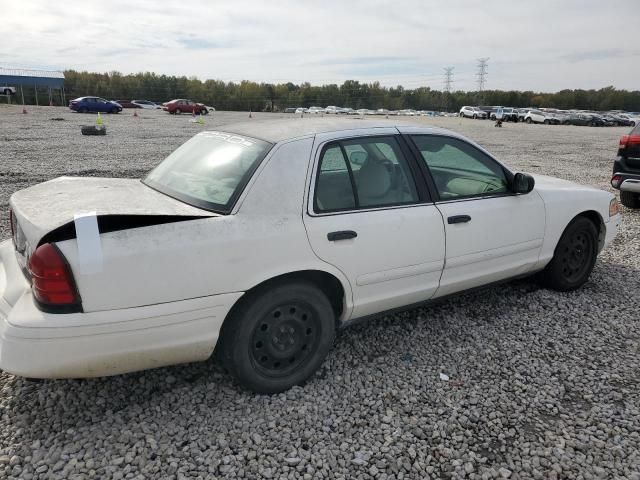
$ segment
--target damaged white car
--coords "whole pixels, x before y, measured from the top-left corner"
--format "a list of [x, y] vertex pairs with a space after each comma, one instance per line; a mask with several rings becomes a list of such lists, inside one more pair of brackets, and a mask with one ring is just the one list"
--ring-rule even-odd
[[600, 250], [614, 238], [621, 217], [613, 194], [553, 178], [515, 173], [475, 143], [446, 130], [346, 120], [300, 119], [240, 124], [198, 134], [175, 151], [143, 180], [63, 177], [16, 192], [10, 199], [12, 238], [0, 244], [0, 369], [25, 377], [54, 378], [103, 376], [210, 358], [214, 350], [243, 386], [259, 392], [277, 392], [303, 382], [319, 367], [331, 347], [336, 329], [354, 320], [405, 307], [507, 279], [537, 274], [545, 285], [558, 290], [573, 290], [587, 281]]

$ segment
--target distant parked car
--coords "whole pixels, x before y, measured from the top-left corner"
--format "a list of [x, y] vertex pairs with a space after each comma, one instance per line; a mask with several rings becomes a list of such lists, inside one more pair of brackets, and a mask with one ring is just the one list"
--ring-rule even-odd
[[108, 113], [118, 113], [122, 111], [122, 106], [118, 103], [114, 101], [110, 101], [99, 97], [80, 97], [70, 101], [69, 108], [74, 111], [81, 113], [93, 112]]
[[199, 113], [205, 115], [209, 113], [208, 109], [204, 104], [195, 102], [191, 100], [185, 99], [174, 99], [174, 100], [167, 102], [163, 104], [163, 110], [171, 114], [192, 113]]
[[307, 109], [302, 107], [297, 107], [299, 108], [296, 108], [294, 113], [296, 114], [300, 114], [307, 113]]
[[629, 208], [637, 209], [640, 208], [640, 122], [629, 134], [621, 137], [618, 150], [618, 155], [614, 162], [611, 184], [613, 188], [620, 190], [620, 197], [622, 204]]
[[306, 113], [313, 114], [321, 114], [325, 113], [325, 109], [324, 108], [312, 106], [307, 109]]
[[486, 119], [488, 114], [482, 110], [478, 107], [467, 106], [463, 106], [460, 111], [459, 114], [460, 117], [470, 118], [477, 119], [477, 118]]
[[297, 109], [296, 107], [288, 107], [287, 109], [286, 107], [283, 113], [295, 113]]
[[146, 100], [132, 100], [131, 103], [139, 107], [139, 108], [148, 109], [160, 109], [163, 108], [159, 105], [153, 102]]
[[340, 108], [336, 106], [327, 106], [324, 111], [328, 114], [338, 114], [340, 110]]
[[630, 127], [635, 126], [635, 123], [630, 120], [629, 118], [625, 118], [616, 113], [609, 113], [611, 114], [607, 114], [604, 116], [614, 122], [617, 126], [623, 126]]
[[[503, 121], [510, 121], [517, 122], [518, 120], [518, 113], [515, 108], [505, 107], [501, 110], [503, 110]], [[497, 109], [490, 114], [490, 119], [492, 120], [496, 120], [496, 115]]]
[[0, 92], [4, 95], [15, 95], [16, 93], [16, 89], [15, 87], [5, 86], [0, 86]]
[[529, 110], [525, 116], [524, 121], [529, 124], [533, 123], [552, 124], [560, 124], [559, 119], [555, 117], [551, 113], [545, 112], [538, 110]]
[[128, 100], [116, 100], [114, 101], [122, 106], [122, 108], [141, 108], [141, 107], [133, 103], [132, 101]]
[[635, 116], [631, 114], [625, 113], [619, 113], [618, 116], [629, 121], [630, 122], [630, 126], [634, 127], [639, 124], [640, 124], [640, 117]]
[[592, 114], [588, 114], [591, 116], [591, 121], [589, 125], [590, 126], [599, 126], [597, 127], [606, 126], [614, 126], [614, 122], [611, 121], [598, 114]]

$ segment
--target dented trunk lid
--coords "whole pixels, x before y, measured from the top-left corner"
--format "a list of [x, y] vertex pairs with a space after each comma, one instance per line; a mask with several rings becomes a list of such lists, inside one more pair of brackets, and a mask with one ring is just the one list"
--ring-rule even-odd
[[83, 177], [60, 177], [14, 193], [9, 200], [15, 221], [15, 226], [26, 242], [26, 256], [38, 246], [43, 238], [52, 232], [60, 231], [63, 236], [70, 237], [69, 230], [73, 231], [74, 214], [96, 212], [100, 224], [107, 225], [109, 231], [181, 220], [219, 216], [219, 214], [194, 207], [156, 191], [135, 179]]

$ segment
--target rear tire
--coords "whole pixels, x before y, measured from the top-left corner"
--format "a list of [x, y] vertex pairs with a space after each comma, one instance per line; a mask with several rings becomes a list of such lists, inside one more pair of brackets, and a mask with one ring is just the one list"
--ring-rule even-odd
[[477, 119], [477, 115], [475, 113], [472, 118], [475, 119]]
[[632, 209], [636, 209], [640, 208], [640, 194], [632, 192], [624, 191], [620, 191], [620, 197], [621, 203], [626, 207]]
[[200, 112], [201, 115], [206, 115], [208, 114], [208, 110], [204, 109], [203, 108]]
[[543, 123], [546, 125], [549, 125], [550, 123], [551, 122], [547, 119], [545, 119]]
[[323, 292], [311, 283], [300, 281], [283, 283], [260, 289], [246, 296], [225, 321], [221, 335], [219, 352], [222, 362], [243, 387], [259, 393], [277, 393], [302, 383], [310, 377], [321, 364], [332, 346], [335, 335], [335, 315], [330, 302]]
[[598, 251], [598, 233], [596, 227], [592, 221], [585, 217], [578, 216], [565, 229], [556, 247], [552, 260], [539, 275], [540, 282], [547, 287], [559, 291], [572, 291], [582, 286], [588, 279], [595, 264]]
[[532, 119], [530, 118], [526, 118], [525, 121], [527, 124], [531, 124], [532, 123]]

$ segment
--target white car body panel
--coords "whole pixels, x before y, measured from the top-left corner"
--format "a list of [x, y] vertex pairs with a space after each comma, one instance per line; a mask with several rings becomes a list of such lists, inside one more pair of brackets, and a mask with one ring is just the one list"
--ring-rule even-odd
[[437, 294], [441, 296], [527, 273], [534, 267], [537, 262], [545, 231], [545, 206], [537, 192], [533, 191], [526, 195], [506, 196], [440, 203], [438, 206], [445, 220], [449, 217], [457, 215], [469, 215], [472, 220], [466, 223], [446, 224], [446, 264]]
[[[100, 233], [103, 262], [97, 272], [89, 273], [81, 269], [76, 238], [56, 242], [73, 272], [82, 301], [83, 313], [43, 313], [34, 303], [29, 282], [23, 274], [11, 241], [0, 243], [0, 369], [26, 376], [45, 378], [102, 376], [208, 358], [215, 347], [223, 320], [245, 292], [266, 281], [293, 272], [313, 270], [334, 276], [345, 290], [340, 323], [543, 268], [550, 259], [563, 229], [578, 213], [594, 211], [602, 218], [601, 248], [613, 239], [621, 216], [607, 216], [613, 194], [538, 175], [534, 192], [524, 195], [384, 208], [334, 214], [314, 215], [311, 205], [317, 156], [323, 144], [336, 138], [403, 133], [434, 133], [462, 137], [444, 130], [415, 127], [362, 127], [361, 121], [317, 119], [297, 122], [295, 132], [287, 122], [258, 122], [232, 127], [228, 132], [265, 138], [275, 144], [255, 172], [228, 216], [194, 208], [154, 191], [137, 181], [113, 179], [58, 179], [13, 194], [10, 205], [33, 248], [46, 233], [74, 219], [72, 214], [95, 210], [99, 215], [122, 214], [189, 216], [197, 219]], [[355, 229], [359, 236], [352, 240], [328, 242], [327, 232]], [[448, 225], [445, 217], [460, 214], [473, 216], [470, 224]]]
[[[154, 215], [177, 216], [216, 217], [220, 215], [208, 211], [196, 208], [171, 198], [144, 185], [140, 180], [113, 178], [60, 177], [53, 180], [39, 184], [17, 192], [10, 197], [10, 205], [18, 219], [30, 245], [36, 245], [45, 234], [72, 221], [77, 213], [96, 212], [97, 215]], [[45, 210], [41, 209], [44, 202], [49, 207]]]
[[[603, 248], [613, 240], [621, 221], [621, 214], [609, 217], [608, 204], [615, 196], [608, 192], [556, 178], [542, 175], [533, 175], [536, 182], [535, 189], [544, 200], [546, 213], [546, 225], [543, 245], [540, 253], [540, 257], [535, 269], [542, 269], [552, 258], [557, 244], [567, 224], [579, 214], [587, 211], [596, 212], [600, 218], [605, 231], [601, 231], [599, 249]], [[568, 195], [571, 195], [571, 202], [567, 201]]]
[[[349, 281], [353, 290], [354, 306], [352, 317], [357, 318], [373, 314], [377, 312], [427, 300], [436, 292], [444, 261], [444, 230], [441, 215], [434, 205], [414, 205], [407, 207], [383, 208], [350, 212], [346, 214], [314, 214], [311, 200], [314, 194], [315, 175], [310, 178], [310, 193], [307, 199], [307, 214], [304, 221], [312, 248], [318, 257], [342, 271]], [[322, 147], [328, 142], [343, 138], [377, 135], [394, 135], [399, 132], [396, 128], [363, 129], [316, 135], [313, 151], [313, 165], [312, 172], [316, 172]], [[358, 238], [336, 242], [327, 241], [328, 232], [354, 229], [358, 233]]]

